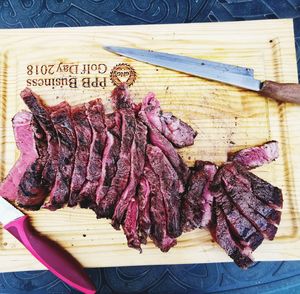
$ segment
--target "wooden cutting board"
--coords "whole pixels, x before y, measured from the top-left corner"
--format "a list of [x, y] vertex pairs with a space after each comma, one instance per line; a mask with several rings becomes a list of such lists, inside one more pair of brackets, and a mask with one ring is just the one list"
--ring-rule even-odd
[[[257, 260], [281, 260], [300, 259], [300, 180], [300, 119], [300, 106], [276, 103], [252, 92], [145, 64], [112, 54], [102, 49], [101, 45], [112, 45], [127, 46], [185, 55], [254, 68], [256, 79], [270, 79], [280, 82], [297, 82], [297, 73], [292, 20], [267, 20], [246, 22], [105, 27], [5, 30], [0, 30], [0, 71], [1, 115], [0, 132], [1, 180], [6, 175], [18, 156], [10, 120], [16, 112], [26, 108], [19, 96], [20, 92], [27, 84], [51, 106], [65, 99], [72, 105], [101, 96], [109, 109], [109, 95], [114, 86], [110, 78], [110, 73], [119, 63], [126, 63], [136, 71], [136, 81], [130, 88], [138, 102], [149, 91], [155, 92], [165, 111], [171, 111], [177, 116], [192, 125], [198, 132], [195, 145], [178, 151], [190, 166], [196, 159], [209, 160], [219, 163], [225, 162], [227, 152], [262, 143], [271, 139], [278, 140], [280, 144], [280, 157], [276, 162], [254, 170], [257, 175], [281, 188], [284, 194], [284, 205], [281, 224], [276, 239], [272, 242], [265, 241], [254, 254]], [[198, 230], [183, 234], [178, 240], [178, 245], [167, 253], [161, 253], [151, 242], [143, 248], [143, 255], [127, 247], [125, 237], [122, 232], [113, 230], [108, 220], [96, 220], [94, 213], [90, 210], [65, 208], [54, 212], [43, 210], [29, 213], [36, 228], [65, 247], [86, 267], [98, 267], [132, 265], [198, 263], [229, 261], [224, 251], [212, 242], [209, 232]], [[44, 268], [22, 246], [1, 227], [0, 232], [0, 271], [31, 270]], [[120, 67], [118, 72], [120, 79], [126, 79], [126, 69]]]

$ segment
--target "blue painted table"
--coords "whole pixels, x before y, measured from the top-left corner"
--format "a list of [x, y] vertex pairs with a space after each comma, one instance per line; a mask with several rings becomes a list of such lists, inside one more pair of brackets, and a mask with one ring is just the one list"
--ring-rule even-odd
[[[299, 69], [300, 47], [300, 0], [150, 0], [23, 0], [0, 0], [0, 28], [69, 26], [110, 25], [160, 23], [173, 23], [231, 21], [274, 18], [295, 18], [295, 39]], [[259, 262], [245, 272], [230, 263], [168, 266], [130, 267], [93, 269], [88, 269], [89, 274], [97, 286], [99, 293], [221, 293], [300, 293], [300, 262], [286, 262]], [[26, 293], [78, 293], [71, 289], [47, 271], [8, 273], [0, 274], [0, 294], [9, 293], [17, 294]]]

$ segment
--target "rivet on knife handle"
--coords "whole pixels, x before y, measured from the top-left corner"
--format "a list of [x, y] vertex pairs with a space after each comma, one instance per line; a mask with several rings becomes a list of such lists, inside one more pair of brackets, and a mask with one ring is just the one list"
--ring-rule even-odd
[[271, 81], [264, 81], [260, 93], [263, 95], [281, 102], [288, 102], [300, 104], [300, 84], [292, 83], [279, 83]]

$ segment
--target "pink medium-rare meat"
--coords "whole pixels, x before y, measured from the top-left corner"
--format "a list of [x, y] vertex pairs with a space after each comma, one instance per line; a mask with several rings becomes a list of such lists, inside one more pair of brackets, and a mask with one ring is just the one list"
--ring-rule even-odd
[[9, 200], [15, 200], [18, 194], [19, 186], [20, 181], [27, 168], [38, 158], [38, 153], [36, 148], [36, 144], [32, 127], [33, 117], [32, 113], [25, 111], [21, 111], [23, 112], [19, 112], [13, 117], [12, 122], [16, 145], [20, 152], [20, 156], [14, 165], [11, 169], [6, 177], [0, 185], [0, 196], [1, 196]]
[[49, 192], [54, 184], [58, 165], [58, 157], [59, 147], [58, 138], [50, 116], [51, 112], [51, 107], [45, 106], [40, 97], [34, 93], [28, 88], [26, 88], [20, 93], [21, 97], [32, 113], [37, 120], [46, 135], [47, 141], [47, 149], [49, 156], [46, 164], [43, 170], [42, 178], [42, 182], [44, 186]]
[[48, 192], [48, 187], [45, 187], [42, 182], [42, 177], [43, 171], [48, 159], [47, 144], [46, 136], [44, 132], [35, 118], [33, 116], [32, 121], [32, 128], [34, 135], [35, 143], [38, 156], [32, 164], [28, 166], [19, 183], [18, 195], [16, 200], [19, 206], [23, 207], [28, 209], [35, 210], [39, 209], [44, 202], [47, 196]]
[[150, 237], [153, 241], [156, 246], [163, 252], [168, 252], [170, 248], [176, 245], [177, 243], [176, 239], [169, 236], [167, 232], [167, 218], [163, 196], [160, 190], [160, 184], [158, 176], [154, 172], [151, 167], [147, 162], [145, 166], [144, 173], [145, 177], [149, 183], [150, 189], [150, 216], [151, 222]]
[[141, 244], [138, 233], [138, 212], [139, 214], [138, 206], [138, 202], [133, 198], [132, 198], [129, 203], [128, 208], [126, 212], [126, 218], [125, 216], [124, 224], [122, 225], [127, 241], [129, 247], [134, 248], [140, 251], [140, 253], [142, 252], [141, 248]]
[[131, 156], [130, 161], [131, 164], [130, 169], [130, 175], [128, 184], [116, 204], [112, 220], [112, 224], [117, 230], [122, 223], [124, 216], [126, 210], [130, 202], [136, 195], [137, 186], [139, 182], [144, 169], [145, 157], [145, 152], [147, 140], [147, 128], [142, 122], [138, 121], [136, 123], [136, 129], [134, 134], [134, 138], [133, 142], [131, 146], [130, 155]]
[[154, 93], [150, 92], [142, 101], [142, 110], [146, 113], [147, 117], [151, 124], [155, 127], [175, 146], [179, 148], [189, 146], [194, 144], [194, 139], [197, 134], [190, 126], [170, 113], [163, 112], [160, 107], [160, 102], [156, 98]]
[[88, 122], [91, 128], [91, 142], [89, 146], [89, 158], [87, 166], [87, 170], [86, 179], [82, 188], [79, 194], [79, 201], [82, 207], [88, 207], [93, 204], [96, 200], [96, 192], [99, 185], [102, 169], [103, 159], [103, 155], [106, 144], [107, 138], [107, 130], [105, 124], [105, 118], [104, 107], [102, 103], [101, 99], [96, 99], [86, 104], [86, 113]]
[[129, 93], [128, 87], [126, 83], [122, 83], [112, 91], [111, 97], [112, 105], [115, 110], [122, 109], [133, 109], [133, 103], [130, 92]]
[[63, 205], [67, 203], [69, 199], [71, 179], [73, 171], [74, 165], [74, 160], [76, 148], [76, 136], [74, 131], [72, 122], [71, 117], [71, 109], [70, 105], [66, 102], [62, 102], [56, 106], [52, 108], [51, 117], [54, 127], [58, 136], [59, 144], [58, 168], [56, 175], [55, 183], [50, 193], [50, 198], [49, 202], [44, 206], [50, 210], [54, 210], [63, 207]]
[[80, 200], [80, 192], [86, 180], [87, 174], [87, 170], [89, 161], [90, 153], [90, 148], [92, 141], [92, 132], [90, 124], [86, 114], [87, 110], [85, 104], [75, 106], [71, 108], [71, 116], [73, 123], [74, 130], [76, 135], [76, 139], [77, 147], [75, 152], [74, 167], [71, 181], [70, 190], [70, 195], [68, 203], [70, 207], [77, 205]]
[[250, 169], [258, 167], [271, 162], [277, 159], [279, 155], [279, 151], [278, 142], [276, 141], [269, 141], [262, 145], [244, 149], [233, 154], [229, 155], [228, 161], [234, 161], [244, 166], [248, 169]]
[[142, 109], [139, 113], [138, 118], [148, 127], [148, 131], [151, 144], [160, 148], [168, 159], [174, 168], [177, 173], [180, 180], [180, 186], [179, 191], [180, 193], [184, 192], [185, 186], [188, 180], [190, 173], [188, 166], [184, 162], [172, 144], [150, 123], [145, 113]]
[[128, 183], [130, 173], [131, 163], [131, 147], [133, 142], [136, 125], [136, 121], [134, 112], [131, 108], [131, 101], [129, 97], [127, 97], [128, 93], [127, 88], [117, 87], [112, 93], [112, 101], [115, 106], [116, 110], [120, 113], [121, 119], [121, 143], [120, 148], [119, 159], [117, 162], [117, 169], [115, 175], [112, 180], [109, 188], [106, 194], [101, 200], [98, 204], [97, 212], [98, 216], [103, 217], [111, 218], [113, 215], [115, 206], [118, 200], [125, 189]]
[[139, 187], [138, 185], [137, 192], [138, 210], [139, 208], [138, 216], [139, 236], [141, 244], [146, 244], [147, 242], [147, 238], [150, 234], [151, 223], [150, 214], [150, 186], [148, 181], [145, 177], [144, 175], [143, 175], [140, 180]]
[[211, 218], [211, 213], [213, 198], [212, 194], [209, 189], [209, 187], [218, 168], [213, 163], [209, 162], [196, 161], [194, 168], [192, 169], [192, 173], [189, 181], [186, 194], [183, 196], [181, 213], [182, 219], [182, 228], [184, 232], [193, 230], [197, 228], [205, 227], [209, 222]]
[[179, 183], [177, 174], [168, 160], [164, 154], [161, 149], [155, 146], [148, 144], [146, 150], [147, 160], [153, 171], [156, 175], [159, 181], [160, 192], [163, 198], [166, 216], [167, 233], [171, 237], [175, 238], [181, 235], [180, 215], [181, 197], [179, 191]]
[[120, 113], [116, 111], [105, 115], [105, 123], [108, 130], [109, 128], [110, 133], [111, 133], [119, 139], [121, 139], [121, 130], [122, 120], [121, 115]]

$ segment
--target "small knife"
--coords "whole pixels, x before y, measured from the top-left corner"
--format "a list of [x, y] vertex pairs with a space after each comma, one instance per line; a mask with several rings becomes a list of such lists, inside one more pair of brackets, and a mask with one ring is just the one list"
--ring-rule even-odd
[[72, 287], [84, 293], [96, 293], [95, 287], [79, 262], [55, 242], [37, 233], [29, 223], [29, 218], [3, 198], [0, 196], [0, 221], [5, 229], [10, 233], [24, 245], [36, 259], [37, 259], [55, 275]]
[[293, 83], [280, 83], [267, 80], [263, 82], [254, 78], [254, 70], [249, 68], [242, 67], [205, 60], [184, 56], [158, 52], [147, 50], [143, 50], [131, 48], [110, 46], [107, 46], [103, 48], [114, 53], [147, 63], [181, 72], [200, 77], [221, 82], [250, 90], [255, 91], [263, 95], [281, 102], [288, 102], [300, 104], [300, 85]]

